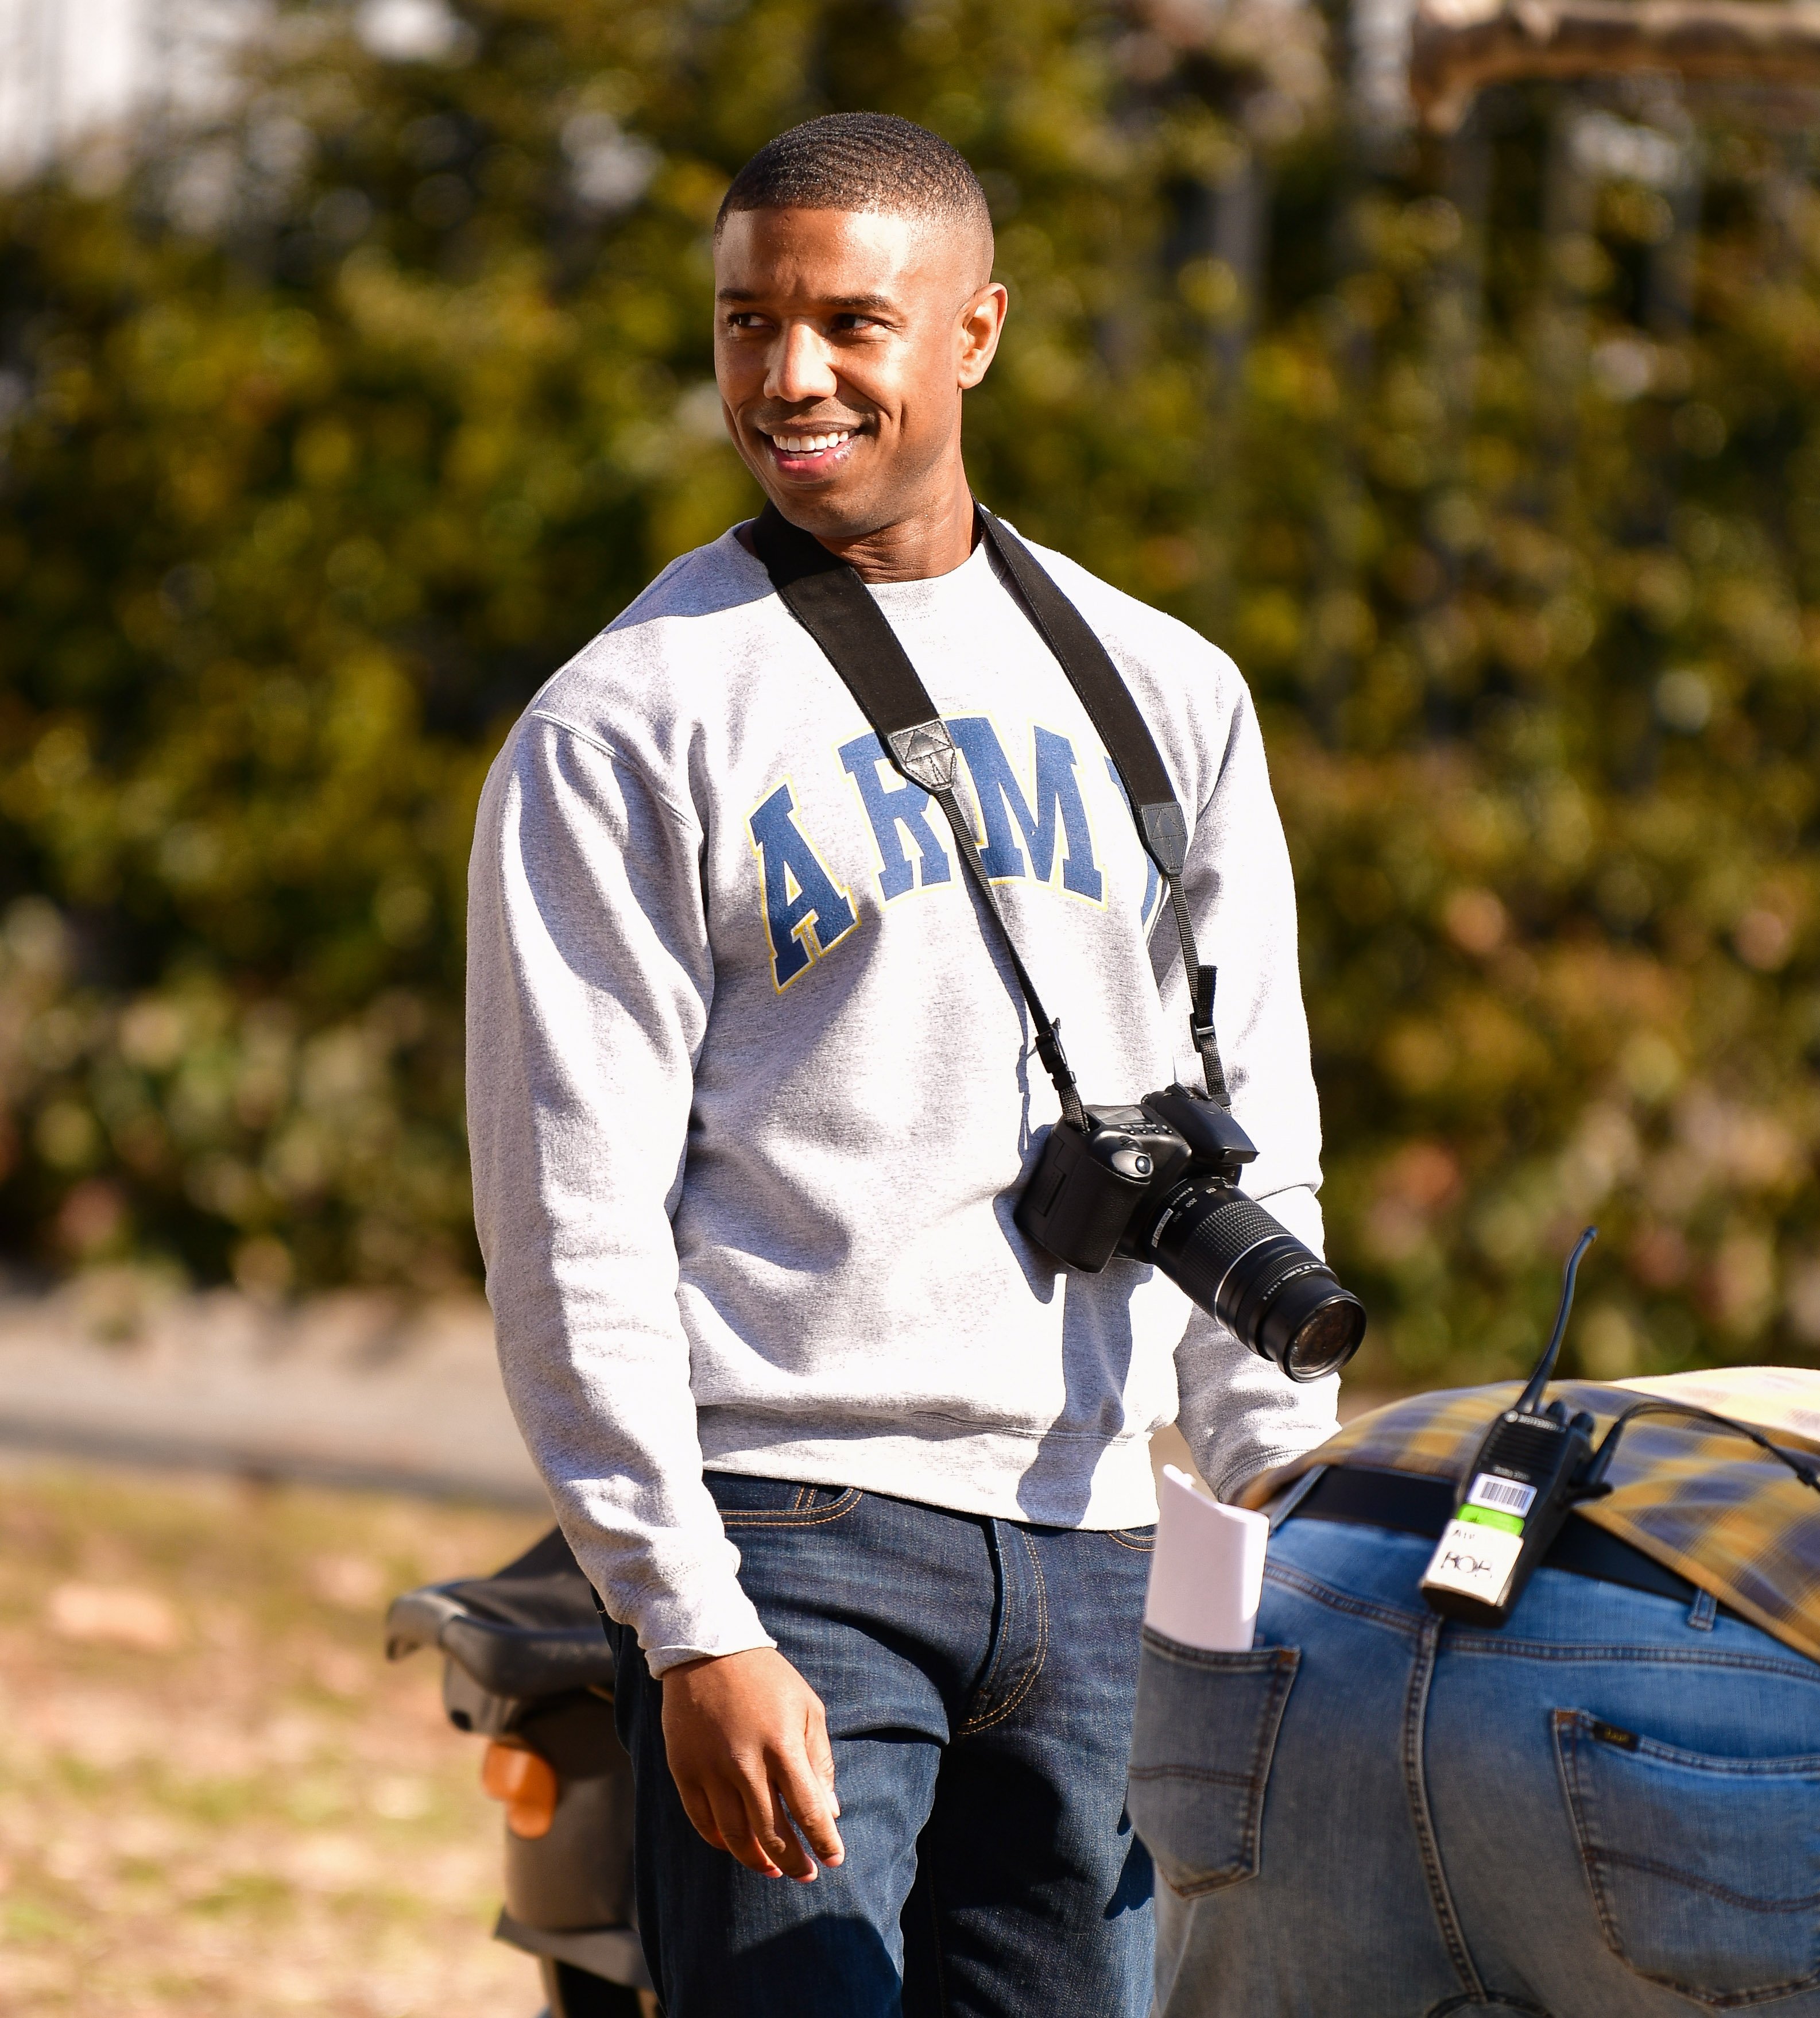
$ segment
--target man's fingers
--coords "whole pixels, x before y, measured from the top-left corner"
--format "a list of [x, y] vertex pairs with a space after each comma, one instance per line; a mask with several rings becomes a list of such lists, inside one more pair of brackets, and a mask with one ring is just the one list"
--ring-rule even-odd
[[779, 1762], [775, 1786], [789, 1815], [821, 1862], [832, 1868], [843, 1861], [844, 1847], [836, 1825], [830, 1790], [807, 1758], [794, 1762]]
[[728, 1847], [716, 1823], [713, 1812], [703, 1790], [699, 1785], [677, 1783], [678, 1792], [688, 1820], [699, 1833], [711, 1846], [724, 1850]]
[[831, 1813], [838, 1817], [840, 1809], [836, 1788], [835, 1763], [824, 1715], [817, 1702], [808, 1720], [805, 1738], [810, 1766], [826, 1789]]
[[716, 1778], [707, 1783], [706, 1792], [721, 1845], [742, 1864], [762, 1875], [773, 1877], [782, 1875], [782, 1867], [764, 1846], [753, 1825], [743, 1787]]
[[662, 1723], [670, 1765], [690, 1820], [700, 1835], [757, 1872], [811, 1881], [817, 1873], [816, 1857], [831, 1866], [843, 1861], [844, 1848], [835, 1825], [834, 1765], [822, 1704], [796, 1670], [774, 1648], [758, 1648], [689, 1661], [666, 1673]]
[[800, 1840], [783, 1799], [768, 1779], [762, 1783], [747, 1783], [742, 1787], [755, 1839], [781, 1870], [801, 1882], [812, 1882], [816, 1875], [815, 1860]]

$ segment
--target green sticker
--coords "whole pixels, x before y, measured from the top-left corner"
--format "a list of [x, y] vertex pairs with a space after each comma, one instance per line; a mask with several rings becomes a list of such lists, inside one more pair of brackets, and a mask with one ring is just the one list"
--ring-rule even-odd
[[1493, 1509], [1475, 1505], [1467, 1505], [1460, 1508], [1456, 1517], [1460, 1521], [1484, 1525], [1519, 1535], [1523, 1532], [1524, 1522], [1515, 1517]]

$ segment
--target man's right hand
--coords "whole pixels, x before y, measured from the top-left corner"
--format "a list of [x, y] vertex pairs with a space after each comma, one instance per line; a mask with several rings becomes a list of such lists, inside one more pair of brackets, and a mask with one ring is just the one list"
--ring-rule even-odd
[[831, 1867], [841, 1864], [845, 1853], [837, 1828], [834, 1767], [822, 1702], [794, 1667], [776, 1650], [766, 1648], [701, 1659], [670, 1669], [662, 1676], [663, 1723], [669, 1765], [689, 1819], [704, 1839], [756, 1872], [811, 1882], [816, 1876], [816, 1859]]

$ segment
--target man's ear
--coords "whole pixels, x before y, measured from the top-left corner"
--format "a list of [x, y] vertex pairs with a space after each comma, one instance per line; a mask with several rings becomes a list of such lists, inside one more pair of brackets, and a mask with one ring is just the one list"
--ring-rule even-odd
[[959, 383], [962, 389], [970, 389], [982, 381], [998, 348], [1009, 306], [1007, 290], [998, 282], [988, 282], [975, 291], [962, 309], [957, 327]]

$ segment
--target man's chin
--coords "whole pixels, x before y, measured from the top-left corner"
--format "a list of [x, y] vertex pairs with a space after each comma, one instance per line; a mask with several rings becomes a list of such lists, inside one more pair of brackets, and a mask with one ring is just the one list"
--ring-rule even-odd
[[760, 474], [760, 486], [781, 514], [789, 521], [826, 542], [839, 543], [868, 537], [891, 515], [878, 509], [869, 486], [857, 482], [850, 472], [836, 472], [815, 479], [786, 478], [771, 468]]

